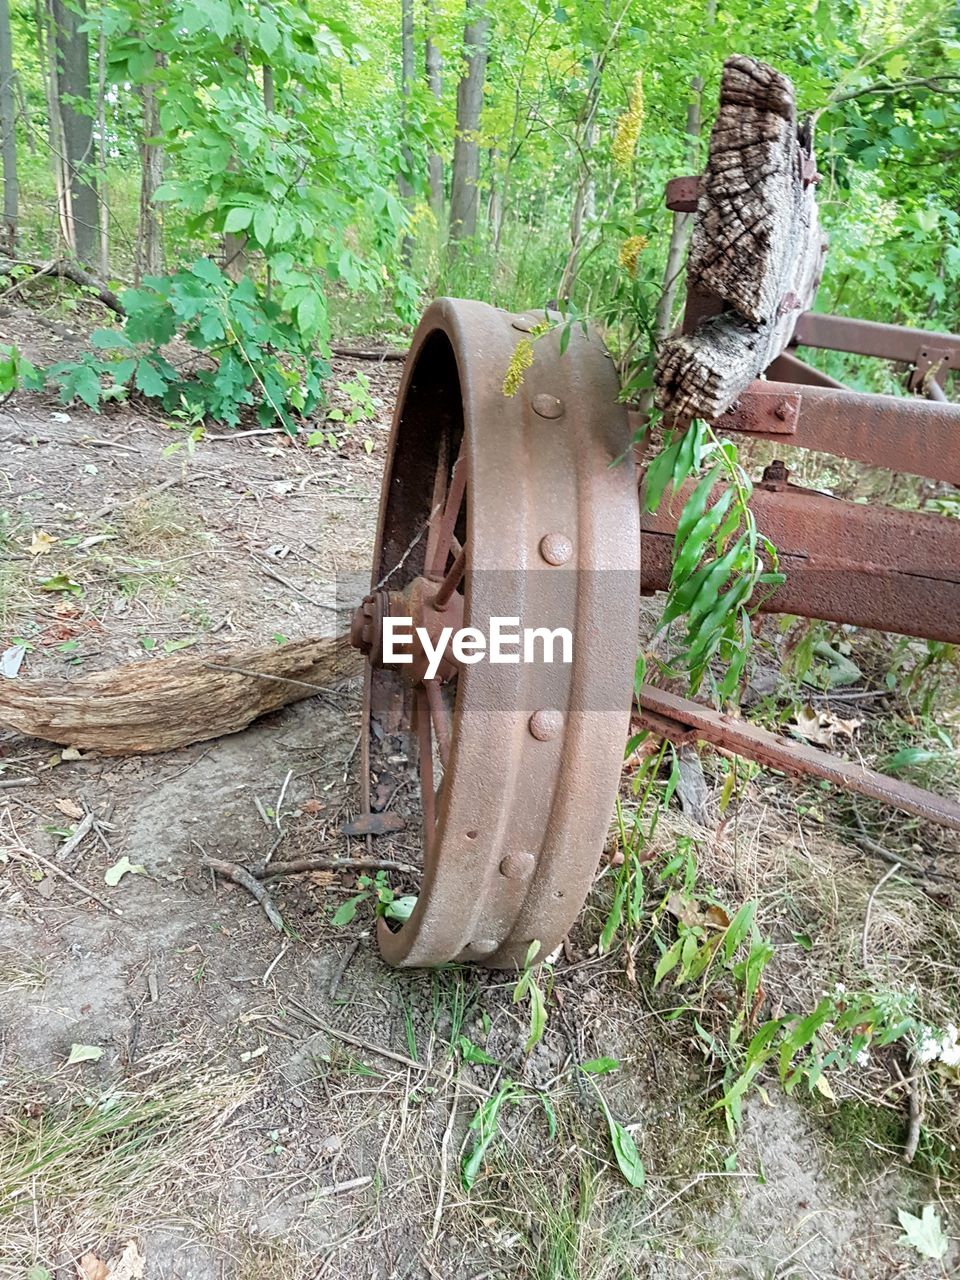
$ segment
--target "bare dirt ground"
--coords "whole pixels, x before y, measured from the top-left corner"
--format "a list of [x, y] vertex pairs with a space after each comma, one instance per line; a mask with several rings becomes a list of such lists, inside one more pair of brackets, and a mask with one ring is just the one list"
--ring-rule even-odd
[[[751, 1100], [735, 1147], [712, 1106], [718, 1089], [687, 1022], [671, 1022], [649, 987], [655, 954], [639, 945], [629, 982], [622, 953], [598, 956], [594, 945], [606, 899], [602, 881], [550, 982], [547, 1035], [525, 1056], [526, 1011], [513, 1005], [511, 976], [460, 969], [397, 975], [377, 958], [369, 902], [340, 928], [330, 917], [357, 889], [352, 877], [319, 873], [288, 880], [273, 892], [288, 931], [278, 935], [249, 895], [203, 870], [205, 855], [252, 863], [268, 856], [361, 853], [338, 829], [357, 805], [358, 682], [280, 712], [231, 737], [152, 757], [121, 760], [66, 752], [0, 729], [1, 779], [39, 778], [39, 785], [0, 790], [0, 1278], [105, 1280], [95, 1259], [116, 1259], [132, 1241], [139, 1263], [109, 1272], [158, 1280], [353, 1277], [658, 1277], [930, 1277], [956, 1273], [900, 1245], [896, 1211], [934, 1203], [949, 1232], [958, 1226], [951, 1181], [904, 1170], [900, 1157], [907, 1112], [899, 1092], [873, 1111], [874, 1092], [852, 1082], [840, 1101], [785, 1100], [775, 1083]], [[178, 651], [342, 630], [346, 580], [367, 575], [384, 445], [400, 366], [337, 361], [334, 384], [356, 368], [369, 377], [378, 415], [339, 450], [306, 450], [276, 435], [204, 439], [191, 454], [161, 417], [132, 405], [96, 416], [41, 396], [17, 396], [0, 411], [0, 648], [27, 643], [23, 675], [80, 673]], [[735, 897], [760, 896], [777, 931], [784, 990], [802, 1002], [819, 994], [800, 936], [829, 953], [838, 979], [857, 950], [867, 898], [886, 868], [813, 818], [798, 822], [795, 792], [758, 783], [722, 838], [671, 812], [657, 837], [665, 849], [679, 832], [696, 839], [706, 874]], [[937, 930], [948, 955], [930, 946], [931, 966], [956, 966], [956, 881], [940, 880], [934, 907], [923, 886], [905, 882], [873, 905], [872, 962], [875, 974], [897, 977], [922, 930]], [[643, 1190], [626, 1187], [612, 1162], [602, 1113], [575, 1064], [605, 1054], [622, 1063], [602, 1084], [610, 1109], [635, 1137], [648, 1171]], [[462, 1190], [458, 1169], [476, 1107], [509, 1079], [521, 1085], [471, 1192]], [[22, 315], [2, 321], [33, 359], [61, 358], [70, 341]], [[140, 868], [109, 888], [104, 876], [123, 856]], [[490, 1063], [464, 1063], [460, 1036], [483, 1048]], [[88, 813], [96, 820], [71, 853], [63, 843]]]

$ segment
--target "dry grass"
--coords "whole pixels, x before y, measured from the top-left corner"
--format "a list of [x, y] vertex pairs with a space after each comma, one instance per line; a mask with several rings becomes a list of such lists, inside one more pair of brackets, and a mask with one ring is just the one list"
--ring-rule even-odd
[[33, 1264], [54, 1270], [64, 1264], [64, 1247], [74, 1257], [99, 1244], [106, 1224], [108, 1235], [123, 1237], [173, 1213], [196, 1193], [190, 1179], [210, 1174], [215, 1159], [214, 1144], [232, 1115], [249, 1100], [254, 1088], [252, 1079], [239, 1079], [211, 1070], [159, 1074], [154, 1070], [114, 1086], [93, 1090], [61, 1080], [7, 1082], [0, 1128], [0, 1195], [6, 1210], [0, 1216], [0, 1277], [19, 1277]]

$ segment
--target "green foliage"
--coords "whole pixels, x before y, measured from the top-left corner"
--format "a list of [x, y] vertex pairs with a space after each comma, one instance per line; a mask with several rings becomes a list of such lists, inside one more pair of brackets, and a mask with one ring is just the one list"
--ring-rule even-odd
[[[537, 980], [538, 971], [535, 967], [541, 947], [539, 940], [534, 940], [529, 945], [523, 969], [513, 991], [513, 1003], [517, 1004], [529, 996], [530, 1006], [529, 1034], [524, 1049], [527, 1055], [539, 1043], [545, 1033], [547, 1021], [546, 1001], [544, 992]], [[542, 965], [540, 971], [550, 972], [549, 965]]]
[[0, 396], [5, 397], [20, 389], [37, 390], [42, 386], [43, 380], [42, 375], [29, 360], [24, 357], [15, 344], [10, 346], [0, 344]]
[[360, 875], [357, 879], [358, 892], [343, 902], [331, 916], [331, 923], [338, 927], [352, 923], [360, 906], [368, 900], [373, 900], [376, 905], [376, 915], [401, 923], [409, 919], [418, 899], [413, 895], [398, 896], [389, 885], [386, 871], [378, 871], [374, 877]]
[[[775, 955], [774, 943], [762, 936], [756, 923], [757, 903], [747, 900], [732, 914], [699, 884], [693, 841], [680, 839], [675, 853], [654, 878], [662, 897], [650, 916], [659, 957], [653, 976], [654, 988], [670, 979], [676, 1004], [672, 1018], [688, 1013], [705, 1056], [716, 1061], [723, 1071], [724, 1093], [716, 1106], [722, 1109], [732, 1138], [741, 1122], [743, 1101], [758, 1085], [762, 1071], [772, 1066], [787, 1094], [802, 1083], [808, 1091], [834, 1098], [828, 1075], [867, 1061], [871, 1052], [901, 1041], [914, 1049], [928, 1031], [913, 1013], [913, 997], [874, 988], [848, 992], [841, 983], [821, 998], [811, 1012], [787, 1012], [761, 1022], [758, 1017], [764, 998], [764, 974]], [[730, 1016], [707, 1026], [704, 1009], [730, 1009]]]
[[696, 420], [681, 432], [666, 431], [662, 448], [647, 469], [644, 493], [645, 509], [656, 512], [668, 488], [676, 495], [686, 480], [707, 469], [686, 497], [677, 525], [667, 602], [660, 623], [661, 630], [681, 619], [686, 632], [672, 663], [687, 673], [693, 690], [698, 689], [714, 658], [725, 668], [715, 690], [722, 700], [734, 694], [743, 676], [751, 641], [751, 615], [760, 603], [754, 596], [760, 585], [773, 588], [784, 580], [778, 569], [777, 548], [758, 531], [749, 503], [753, 486], [739, 462], [736, 445], [718, 439], [711, 426]]
[[[246, 409], [256, 406], [257, 420], [266, 425], [278, 423], [293, 435], [297, 429], [295, 418], [310, 413], [321, 400], [323, 379], [330, 367], [278, 303], [258, 290], [249, 278], [234, 283], [209, 259], [201, 258], [188, 269], [167, 277], [147, 278], [143, 287], [120, 295], [127, 314], [123, 330], [95, 330], [90, 339], [95, 351], [85, 353], [79, 360], [60, 362], [46, 370], [47, 379], [59, 387], [64, 404], [78, 398], [94, 410], [104, 401], [124, 397], [132, 390], [161, 403], [166, 410], [191, 419], [206, 417], [235, 426]], [[185, 377], [164, 356], [161, 349], [177, 336], [216, 361], [215, 369], [201, 368]]]

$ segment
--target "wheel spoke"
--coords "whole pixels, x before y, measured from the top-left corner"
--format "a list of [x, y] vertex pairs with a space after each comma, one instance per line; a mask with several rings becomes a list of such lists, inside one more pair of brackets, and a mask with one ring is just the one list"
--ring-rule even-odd
[[445, 507], [440, 521], [432, 557], [428, 557], [425, 562], [427, 576], [436, 579], [443, 577], [464, 496], [466, 483], [466, 465], [465, 452], [462, 448], [451, 474], [450, 486], [447, 492]]
[[441, 763], [445, 770], [449, 758], [451, 731], [451, 721], [449, 711], [444, 701], [440, 683], [436, 680], [429, 680], [424, 685], [431, 719], [436, 736]]
[[465, 549], [461, 548], [456, 555], [456, 559], [444, 578], [438, 590], [434, 600], [434, 608], [440, 611], [444, 609], [463, 578], [466, 562], [466, 554]]
[[424, 831], [425, 855], [429, 855], [434, 839], [436, 819], [436, 811], [433, 760], [433, 739], [431, 729], [431, 719], [428, 695], [423, 688], [419, 688], [416, 696], [417, 728], [421, 790], [421, 797]]
[[445, 431], [441, 440], [434, 480], [431, 502], [429, 525], [424, 563], [427, 568], [432, 564], [436, 553], [440, 527], [445, 506], [448, 479], [449, 449], [449, 437]]

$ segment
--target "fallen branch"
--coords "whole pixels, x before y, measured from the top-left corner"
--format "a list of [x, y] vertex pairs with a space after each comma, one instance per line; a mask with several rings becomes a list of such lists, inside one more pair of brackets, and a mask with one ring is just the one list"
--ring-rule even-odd
[[282, 863], [269, 863], [255, 864], [249, 868], [250, 875], [258, 879], [270, 879], [286, 875], [299, 874], [320, 870], [333, 871], [376, 871], [380, 870], [395, 871], [406, 874], [422, 874], [422, 868], [406, 863], [387, 860], [370, 859], [328, 858], [305, 858]]
[[334, 346], [329, 349], [335, 355], [347, 358], [382, 362], [387, 361], [404, 361], [409, 353], [406, 349], [363, 350]]
[[203, 865], [243, 888], [258, 902], [267, 918], [278, 932], [284, 932], [284, 924], [281, 916], [271, 899], [267, 890], [246, 870], [233, 863], [218, 859], [206, 858]]
[[5, 274], [10, 276], [15, 268], [29, 267], [32, 274], [16, 281], [2, 296], [8, 296], [20, 290], [26, 282], [42, 277], [53, 276], [69, 280], [81, 288], [92, 292], [100, 301], [121, 318], [127, 314], [117, 295], [102, 282], [85, 270], [77, 263], [69, 259], [62, 258], [41, 262], [30, 260], [6, 260], [0, 269]]
[[26, 854], [14, 849], [8, 849], [7, 854], [17, 860], [26, 861], [30, 858], [37, 862], [48, 872], [62, 879], [84, 896], [102, 906], [117, 917], [122, 917], [122, 912], [99, 895], [42, 855], [33, 850]]

